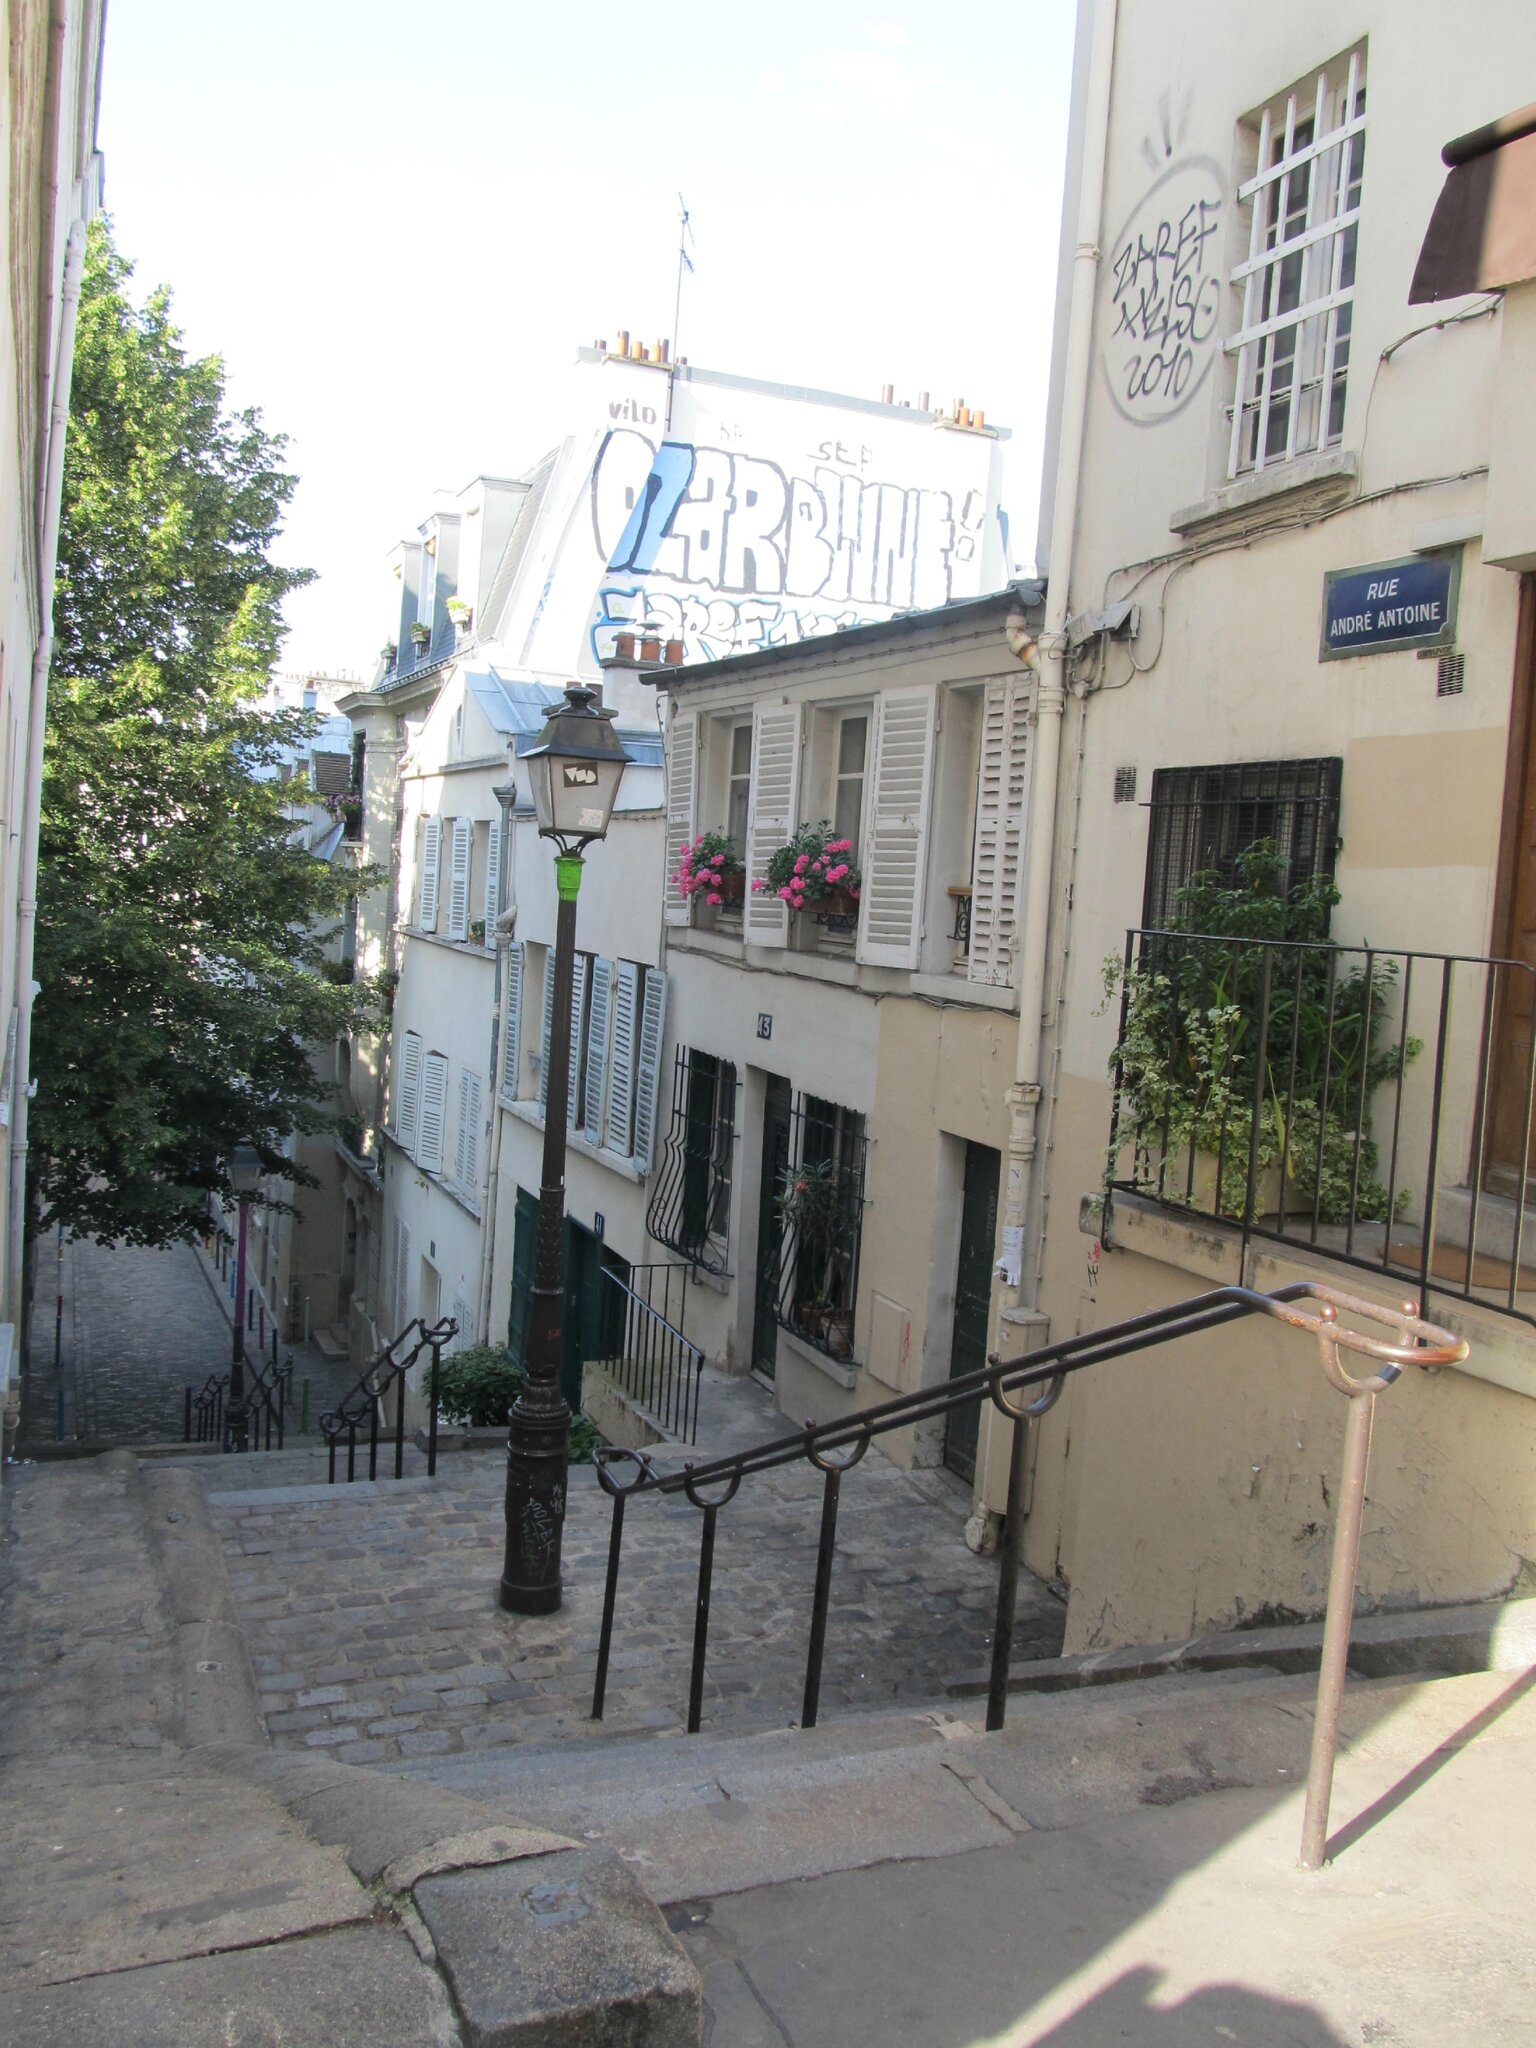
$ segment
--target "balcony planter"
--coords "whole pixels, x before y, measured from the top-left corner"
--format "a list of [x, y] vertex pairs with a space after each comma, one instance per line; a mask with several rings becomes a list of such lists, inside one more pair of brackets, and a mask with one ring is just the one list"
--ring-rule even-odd
[[694, 925], [704, 929], [712, 928], [717, 914], [724, 907], [739, 905], [744, 897], [746, 885], [745, 869], [729, 835], [718, 832], [705, 832], [684, 846], [673, 878], [677, 888], [689, 901]]

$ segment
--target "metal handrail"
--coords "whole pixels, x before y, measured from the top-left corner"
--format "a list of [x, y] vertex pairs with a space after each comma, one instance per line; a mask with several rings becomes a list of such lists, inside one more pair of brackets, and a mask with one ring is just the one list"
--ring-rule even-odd
[[[663, 1474], [643, 1451], [605, 1447], [595, 1453], [597, 1479], [614, 1504], [591, 1715], [602, 1718], [610, 1659], [626, 1503], [633, 1495], [682, 1493], [703, 1515], [687, 1727], [694, 1734], [701, 1724], [716, 1520], [749, 1475], [804, 1458], [823, 1474], [823, 1501], [801, 1723], [813, 1728], [817, 1717], [841, 1479], [879, 1435], [941, 1416], [987, 1396], [1012, 1425], [1007, 1503], [986, 1723], [989, 1733], [1003, 1727], [1023, 1543], [1023, 1483], [1028, 1423], [1049, 1411], [1070, 1373], [1261, 1313], [1315, 1339], [1328, 1381], [1350, 1401], [1325, 1627], [1301, 1858], [1304, 1869], [1320, 1868], [1326, 1856], [1327, 1814], [1352, 1615], [1362, 1504], [1375, 1399], [1409, 1368], [1457, 1364], [1469, 1355], [1466, 1341], [1420, 1318], [1416, 1302], [1388, 1307], [1306, 1280], [1267, 1293], [1230, 1285], [1010, 1359], [991, 1354], [984, 1368], [736, 1453]], [[1375, 1369], [1357, 1378], [1340, 1364], [1341, 1351], [1369, 1360]], [[1393, 1337], [1374, 1335], [1341, 1318], [1384, 1326]], [[1039, 1389], [1027, 1402], [1011, 1398], [1027, 1389]]]
[[[335, 1406], [319, 1415], [319, 1426], [328, 1448], [328, 1484], [336, 1483], [337, 1452], [343, 1433], [347, 1441], [347, 1484], [355, 1480], [359, 1428], [368, 1423], [369, 1481], [377, 1480], [380, 1407], [391, 1386], [397, 1387], [394, 1439], [394, 1478], [403, 1478], [404, 1450], [404, 1378], [424, 1350], [431, 1349], [428, 1434], [428, 1477], [436, 1472], [440, 1366], [442, 1348], [457, 1332], [457, 1322], [450, 1316], [429, 1327], [421, 1317], [415, 1318], [368, 1363], [354, 1386]], [[396, 1351], [409, 1340], [413, 1331], [421, 1332], [408, 1354], [396, 1358]]]
[[[684, 1264], [655, 1267], [631, 1269], [630, 1278], [606, 1269], [602, 1276], [622, 1301], [623, 1331], [617, 1355], [600, 1360], [630, 1396], [674, 1439], [692, 1443], [696, 1430], [704, 1351], [685, 1335], [683, 1324], [690, 1267]], [[664, 1275], [663, 1307], [658, 1309], [647, 1294], [641, 1294], [631, 1281], [660, 1270]], [[680, 1276], [680, 1304], [676, 1323], [670, 1318], [672, 1274]]]

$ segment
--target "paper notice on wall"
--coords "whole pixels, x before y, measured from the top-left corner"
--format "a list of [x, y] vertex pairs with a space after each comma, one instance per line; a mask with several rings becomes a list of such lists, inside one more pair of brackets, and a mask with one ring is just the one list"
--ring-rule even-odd
[[1002, 1247], [996, 1268], [1008, 1286], [1015, 1287], [1020, 1286], [1022, 1265], [1024, 1232], [1022, 1227], [1005, 1227], [1002, 1236]]

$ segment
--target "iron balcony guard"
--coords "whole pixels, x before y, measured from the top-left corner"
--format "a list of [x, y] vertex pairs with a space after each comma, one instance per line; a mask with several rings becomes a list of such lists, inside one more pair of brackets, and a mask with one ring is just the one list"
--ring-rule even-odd
[[[1302, 1867], [1315, 1870], [1325, 1861], [1328, 1806], [1351, 1625], [1362, 1506], [1375, 1401], [1407, 1368], [1457, 1364], [1469, 1354], [1467, 1342], [1418, 1318], [1416, 1303], [1388, 1308], [1312, 1283], [1299, 1281], [1268, 1294], [1231, 1285], [1007, 1361], [993, 1354], [985, 1368], [731, 1455], [661, 1476], [643, 1452], [603, 1448], [596, 1453], [597, 1478], [614, 1503], [591, 1715], [603, 1718], [628, 1499], [637, 1495], [683, 1493], [702, 1516], [687, 1729], [696, 1734], [701, 1723], [717, 1518], [750, 1475], [805, 1458], [824, 1475], [820, 1537], [812, 1598], [801, 1727], [816, 1726], [841, 1482], [877, 1436], [948, 1414], [967, 1403], [987, 1398], [1012, 1422], [1008, 1496], [986, 1718], [988, 1732], [1003, 1728], [1023, 1541], [1022, 1493], [1028, 1423], [1049, 1411], [1069, 1374], [1261, 1313], [1315, 1338], [1327, 1378], [1349, 1401], [1343, 1476], [1334, 1542], [1302, 1844]], [[1340, 1365], [1340, 1351], [1361, 1355], [1376, 1366], [1370, 1376], [1356, 1379]], [[1370, 1335], [1340, 1320], [1341, 1313], [1391, 1330], [1391, 1339]]]
[[[1536, 969], [1510, 959], [1136, 929], [1127, 934], [1107, 1186], [1111, 1201], [1128, 1194], [1230, 1225], [1242, 1237], [1298, 1245], [1415, 1291], [1423, 1308], [1438, 1293], [1536, 1324], [1536, 1282], [1527, 1263], [1523, 1164], [1531, 1155], [1536, 1094]], [[1502, 1172], [1515, 1199], [1490, 1201], [1486, 1188]], [[1136, 1101], [1138, 1068], [1150, 1103]]]
[[[443, 1346], [457, 1333], [457, 1322], [448, 1317], [431, 1326], [418, 1317], [372, 1359], [354, 1386], [333, 1409], [320, 1414], [319, 1426], [328, 1448], [328, 1485], [336, 1482], [337, 1451], [343, 1436], [347, 1442], [347, 1483], [355, 1481], [358, 1433], [366, 1424], [369, 1456], [368, 1479], [377, 1480], [381, 1404], [392, 1386], [397, 1393], [394, 1429], [394, 1478], [403, 1477], [405, 1376], [425, 1349], [430, 1351], [428, 1438], [428, 1477], [435, 1476], [441, 1355]], [[416, 1330], [421, 1333], [405, 1356], [395, 1356]]]

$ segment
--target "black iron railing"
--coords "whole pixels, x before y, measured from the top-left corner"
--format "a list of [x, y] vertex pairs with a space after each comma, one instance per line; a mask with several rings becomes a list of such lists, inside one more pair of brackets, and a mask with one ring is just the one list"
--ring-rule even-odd
[[[254, 1452], [284, 1448], [287, 1410], [292, 1407], [293, 1361], [290, 1354], [280, 1367], [276, 1359], [276, 1337], [274, 1332], [271, 1362], [247, 1357], [244, 1366], [246, 1422], [243, 1449]], [[189, 1386], [184, 1391], [184, 1442], [211, 1444], [232, 1449], [243, 1447], [232, 1441], [226, 1444], [230, 1374], [210, 1375], [199, 1390]]]
[[1336, 945], [1132, 930], [1126, 941], [1108, 1180], [1110, 1196], [1132, 1194], [1233, 1225], [1243, 1236], [1308, 1247], [1349, 1264], [1413, 1283], [1423, 1301], [1437, 1295], [1479, 1302], [1536, 1323], [1536, 1273], [1528, 1265], [1525, 1190], [1536, 1086], [1536, 970], [1518, 961]]
[[689, 1269], [688, 1265], [660, 1264], [631, 1268], [627, 1279], [609, 1270], [602, 1277], [613, 1290], [618, 1311], [617, 1352], [598, 1363], [665, 1435], [688, 1444], [695, 1440], [704, 1353], [683, 1334]]
[[776, 1321], [805, 1342], [837, 1359], [852, 1358], [868, 1147], [863, 1116], [812, 1096], [797, 1097], [790, 1113], [789, 1154], [792, 1164], [784, 1170], [774, 1196], [779, 1237], [774, 1289]]
[[733, 1170], [737, 1080], [735, 1065], [687, 1047], [677, 1047], [674, 1064], [671, 1123], [664, 1140], [646, 1221], [649, 1235], [707, 1271], [720, 1275], [727, 1273], [726, 1246]]
[[[1303, 1835], [1303, 1865], [1318, 1868], [1323, 1856], [1334, 1746], [1347, 1657], [1374, 1400], [1413, 1365], [1440, 1366], [1466, 1358], [1466, 1342], [1419, 1320], [1412, 1304], [1386, 1309], [1307, 1281], [1266, 1293], [1229, 1286], [1005, 1361], [993, 1356], [985, 1367], [743, 1451], [662, 1475], [643, 1452], [605, 1448], [596, 1453], [597, 1478], [613, 1504], [592, 1713], [602, 1719], [615, 1622], [627, 1503], [638, 1496], [682, 1494], [702, 1515], [687, 1719], [689, 1734], [701, 1728], [717, 1520], [751, 1475], [806, 1459], [824, 1476], [820, 1532], [810, 1611], [800, 1726], [816, 1725], [827, 1631], [841, 1482], [876, 1438], [990, 1399], [1011, 1427], [1009, 1475], [985, 1726], [992, 1732], [1004, 1725], [1023, 1545], [1023, 1494], [1028, 1424], [1052, 1407], [1069, 1374], [1262, 1313], [1316, 1338], [1325, 1376], [1350, 1402]], [[1342, 1364], [1341, 1353], [1369, 1360], [1376, 1368], [1357, 1378]], [[1396, 1340], [1382, 1339], [1355, 1327], [1360, 1322], [1383, 1324]]]
[[387, 1398], [394, 1393], [393, 1440], [393, 1477], [402, 1478], [404, 1465], [406, 1377], [424, 1350], [430, 1351], [428, 1394], [428, 1476], [435, 1476], [441, 1355], [443, 1346], [457, 1333], [457, 1323], [450, 1317], [430, 1326], [418, 1317], [372, 1359], [354, 1386], [335, 1408], [322, 1413], [318, 1422], [328, 1450], [328, 1483], [336, 1484], [338, 1451], [345, 1441], [347, 1483], [355, 1481], [359, 1438], [367, 1441], [369, 1481], [378, 1478], [378, 1455]]
[[972, 901], [973, 890], [970, 885], [952, 887], [949, 891], [953, 904], [953, 918], [950, 938], [968, 957], [970, 949]]

